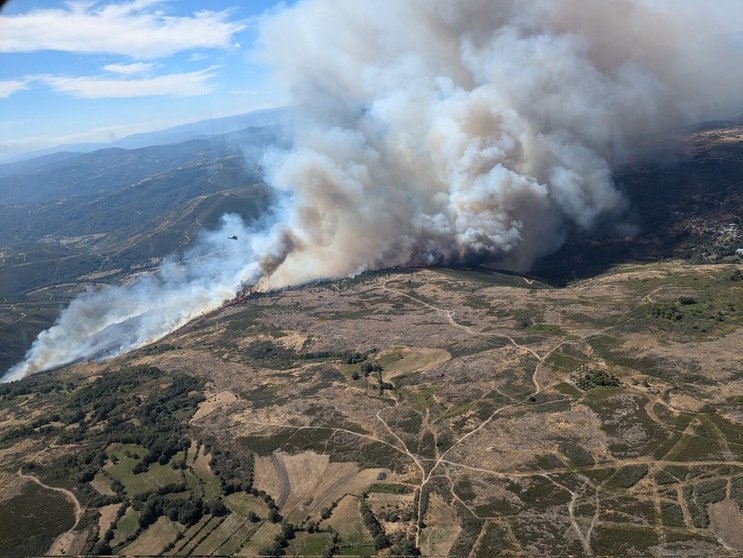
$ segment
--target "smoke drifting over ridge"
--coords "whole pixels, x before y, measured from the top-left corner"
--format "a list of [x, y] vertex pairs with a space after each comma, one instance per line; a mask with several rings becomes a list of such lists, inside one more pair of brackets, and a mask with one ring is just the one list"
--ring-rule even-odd
[[318, 278], [347, 275], [372, 268], [411, 263], [456, 263], [479, 259], [523, 271], [562, 243], [567, 223], [585, 229], [620, 215], [627, 204], [612, 182], [612, 169], [634, 155], [639, 141], [661, 136], [695, 120], [727, 114], [743, 81], [739, 75], [740, 53], [711, 38], [721, 22], [743, 14], [733, 3], [713, 4], [641, 0], [590, 1], [586, 0], [353, 0], [305, 0], [266, 19], [262, 27], [263, 51], [299, 108], [292, 151], [271, 156], [269, 179], [283, 202], [261, 228], [239, 231], [240, 243], [223, 240], [243, 225], [228, 216], [225, 227], [204, 237], [195, 256], [180, 265], [168, 264], [155, 276], [88, 294], [74, 301], [51, 329], [38, 336], [24, 362], [10, 370], [5, 381], [82, 358], [112, 356], [158, 339], [234, 295], [244, 285], [273, 289]]

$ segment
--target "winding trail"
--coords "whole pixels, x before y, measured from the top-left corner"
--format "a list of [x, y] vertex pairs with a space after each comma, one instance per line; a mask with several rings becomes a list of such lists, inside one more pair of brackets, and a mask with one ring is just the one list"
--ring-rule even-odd
[[265, 422], [256, 422], [254, 424], [261, 426], [290, 429], [298, 431], [303, 430], [323, 430], [343, 433], [370, 440], [370, 441], [383, 444], [410, 457], [415, 462], [419, 464], [418, 460], [407, 450], [380, 438], [346, 429], [333, 427], [319, 426], [301, 425], [281, 423]]
[[[17, 304], [14, 303], [9, 305], [10, 307], [9, 312], [14, 313], [18, 312], [22, 315], [17, 319], [7, 324], [0, 325], [0, 329], [8, 327], [17, 323], [23, 320], [28, 316], [25, 312], [21, 310], [17, 310]], [[7, 304], [7, 298], [3, 297], [3, 304]]]
[[382, 423], [385, 428], [400, 444], [400, 449], [406, 453], [413, 461], [420, 470], [421, 474], [425, 476], [425, 469], [416, 455], [409, 451], [404, 442], [391, 428], [386, 421], [380, 414], [387, 408], [381, 408], [376, 414], [376, 418]]
[[12, 322], [6, 324], [0, 325], [0, 329], [8, 327], [17, 323], [23, 320], [28, 316], [25, 312], [21, 312], [22, 316]]
[[568, 513], [570, 522], [573, 529], [576, 534], [586, 556], [593, 556], [593, 552], [590, 545], [590, 533], [591, 533], [598, 514], [598, 508], [594, 516], [591, 525], [585, 535], [582, 531], [576, 521], [574, 511], [576, 502], [580, 496], [580, 495], [568, 487], [556, 481], [547, 474], [542, 474], [541, 476], [563, 490], [569, 492], [571, 496], [571, 500], [568, 504]]
[[[457, 322], [454, 318], [456, 311], [442, 308], [388, 285], [399, 279], [400, 275], [394, 275], [383, 282], [381, 286], [383, 291], [407, 298], [446, 317], [448, 324], [473, 336], [481, 336], [493, 339], [505, 339], [518, 349], [533, 356], [537, 361], [531, 380], [535, 390], [521, 400], [504, 405], [498, 408], [475, 429], [461, 436], [447, 449], [439, 455], [432, 468], [426, 473], [417, 457], [410, 452], [399, 437], [395, 435], [380, 415], [381, 411], [376, 414], [385, 427], [402, 445], [405, 451], [422, 471], [422, 478], [417, 490], [418, 496], [418, 503], [416, 533], [416, 546], [420, 546], [421, 525], [423, 521], [422, 499], [420, 495], [441, 464], [459, 466], [504, 477], [504, 474], [468, 466], [447, 460], [446, 456], [464, 441], [478, 433], [504, 411], [524, 404], [539, 395], [544, 390], [539, 381], [539, 374], [547, 359], [557, 350], [567, 344], [585, 340], [601, 334], [627, 323], [633, 319], [627, 317], [631, 310], [613, 324], [574, 339], [563, 340], [541, 355], [531, 348], [520, 344], [510, 336], [503, 334], [476, 331], [471, 327]], [[583, 534], [575, 520], [573, 510], [579, 496], [568, 488], [562, 487], [572, 495], [568, 509], [572, 525], [580, 541], [586, 555], [593, 556], [589, 541], [599, 514], [598, 499], [596, 503], [596, 511], [587, 533]], [[533, 284], [529, 280], [523, 278], [529, 284]], [[598, 489], [595, 497], [598, 498]], [[556, 482], [548, 477], [551, 482]]]
[[[381, 285], [382, 290], [393, 295], [406, 298], [446, 318], [449, 325], [471, 336], [505, 340], [518, 350], [534, 358], [536, 362], [531, 378], [534, 390], [520, 400], [513, 400], [497, 408], [474, 429], [462, 435], [441, 453], [436, 448], [436, 458], [425, 458], [407, 447], [404, 441], [390, 426], [383, 415], [393, 405], [379, 409], [375, 415], [385, 432], [372, 435], [341, 428], [322, 426], [302, 426], [269, 422], [258, 422], [263, 426], [279, 427], [295, 430], [323, 430], [338, 434], [343, 433], [385, 445], [410, 459], [420, 472], [420, 482], [414, 486], [417, 501], [416, 546], [420, 547], [423, 521], [425, 513], [423, 506], [423, 495], [427, 485], [435, 478], [447, 478], [452, 498], [480, 519], [476, 512], [456, 494], [450, 468], [460, 468], [489, 475], [500, 479], [525, 478], [541, 476], [571, 495], [567, 508], [570, 524], [586, 556], [593, 556], [591, 540], [601, 512], [599, 493], [602, 487], [585, 476], [586, 490], [568, 487], [552, 477], [569, 471], [577, 474], [630, 465], [647, 465], [653, 467], [679, 464], [675, 461], [644, 459], [617, 459], [583, 467], [573, 468], [541, 469], [537, 471], [499, 471], [468, 465], [448, 458], [453, 451], [492, 423], [500, 415], [510, 409], [527, 404], [542, 392], [564, 381], [560, 380], [547, 385], [541, 385], [540, 375], [549, 357], [563, 346], [595, 337], [632, 321], [633, 306], [619, 316], [613, 324], [587, 333], [557, 342], [540, 353], [504, 333], [475, 331], [472, 327], [456, 322], [454, 310], [439, 307], [434, 304], [391, 286], [392, 282], [400, 279], [400, 275], [395, 275], [384, 280]], [[575, 513], [576, 503], [583, 498], [593, 501], [593, 515], [585, 531], [579, 526]], [[685, 466], [727, 465], [743, 468], [743, 462], [728, 460], [683, 462]], [[641, 303], [649, 303], [661, 288], [657, 288], [641, 299]], [[658, 398], [656, 402], [675, 412], [689, 412], [674, 408]], [[689, 523], [689, 511], [683, 508], [685, 521]], [[426, 409], [424, 424], [429, 425], [429, 415]], [[652, 399], [643, 389], [643, 394]]]
[[[440, 455], [431, 469], [426, 473], [416, 458], [406, 448], [406, 452], [411, 456], [422, 471], [422, 479], [417, 491], [419, 496], [418, 501], [416, 532], [416, 546], [420, 546], [421, 524], [423, 520], [422, 498], [420, 496], [433, 475], [442, 463], [446, 462], [446, 455], [467, 439], [476, 434], [489, 424], [502, 412], [508, 409], [522, 404], [526, 401], [540, 393], [542, 389], [538, 381], [538, 373], [544, 361], [557, 347], [554, 348], [543, 357], [530, 348], [521, 345], [512, 338], [508, 336], [475, 331], [470, 327], [456, 322], [454, 318], [456, 312], [452, 310], [442, 309], [411, 295], [388, 286], [390, 282], [397, 280], [400, 275], [396, 275], [384, 281], [382, 285], [382, 290], [407, 298], [436, 312], [445, 315], [450, 325], [467, 333], [474, 336], [499, 337], [507, 340], [518, 349], [529, 353], [539, 361], [532, 375], [532, 382], [535, 387], [535, 391], [527, 396], [523, 400], [505, 405], [497, 409], [484, 421], [478, 427], [462, 436]], [[381, 420], [379, 412], [376, 417]], [[388, 426], [384, 423], [386, 428], [390, 430]]]
[[50, 486], [46, 484], [34, 475], [24, 474], [19, 468], [16, 475], [23, 479], [32, 481], [43, 488], [63, 494], [73, 505], [75, 509], [75, 524], [65, 533], [68, 534], [75, 530], [81, 519], [84, 512], [83, 508], [76, 496], [69, 490], [59, 487]]

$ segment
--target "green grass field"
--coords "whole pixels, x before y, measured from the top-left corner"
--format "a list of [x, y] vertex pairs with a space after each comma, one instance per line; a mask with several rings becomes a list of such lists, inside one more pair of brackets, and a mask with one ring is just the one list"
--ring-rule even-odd
[[[172, 469], [170, 464], [162, 465], [155, 463], [150, 464], [147, 471], [136, 474], [133, 471], [134, 466], [139, 463], [146, 452], [144, 448], [131, 444], [126, 445], [114, 444], [107, 449], [109, 455], [115, 455], [118, 460], [118, 463], [110, 463], [106, 466], [106, 470], [113, 478], [118, 480], [124, 485], [127, 495], [134, 496], [173, 483], [177, 484], [184, 481], [180, 471]], [[133, 456], [127, 458], [126, 450]], [[177, 460], [182, 456], [178, 455], [172, 459]]]
[[321, 556], [324, 551], [328, 549], [331, 543], [330, 537], [328, 533], [314, 533], [300, 532], [291, 540], [286, 552], [286, 556], [294, 556], [298, 557], [303, 556]]
[[123, 517], [116, 523], [114, 531], [114, 537], [111, 543], [111, 547], [113, 548], [119, 545], [126, 540], [136, 532], [138, 528], [139, 512], [130, 506]]

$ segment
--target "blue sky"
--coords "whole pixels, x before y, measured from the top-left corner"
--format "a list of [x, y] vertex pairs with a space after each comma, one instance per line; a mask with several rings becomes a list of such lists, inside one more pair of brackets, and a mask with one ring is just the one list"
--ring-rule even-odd
[[289, 3], [272, 0], [163, 0], [79, 0], [66, 2], [46, 0], [9, 0], [0, 13], [0, 158], [27, 151], [82, 141], [107, 141], [137, 132], [159, 129], [172, 125], [281, 105], [286, 101], [283, 92], [272, 82], [270, 69], [258, 62], [255, 52], [260, 17]]

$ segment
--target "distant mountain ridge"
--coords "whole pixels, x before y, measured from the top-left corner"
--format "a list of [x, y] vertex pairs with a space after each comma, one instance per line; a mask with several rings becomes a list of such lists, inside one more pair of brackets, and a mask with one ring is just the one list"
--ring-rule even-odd
[[131, 149], [184, 142], [193, 139], [205, 139], [245, 129], [273, 126], [282, 126], [291, 113], [291, 109], [283, 107], [259, 110], [240, 114], [187, 123], [155, 131], [132, 134], [111, 142], [85, 142], [58, 145], [50, 148], [17, 154], [4, 155], [0, 152], [0, 177], [6, 174], [1, 168], [9, 164], [24, 163], [41, 158], [93, 152], [101, 149], [117, 147]]
[[88, 153], [60, 152], [25, 161], [0, 165], [0, 207], [15, 204], [40, 203], [66, 199], [78, 199], [110, 193], [119, 188], [139, 183], [146, 178], [165, 173], [178, 174], [190, 168], [214, 165], [222, 158], [239, 156], [248, 171], [254, 168], [268, 147], [286, 144], [281, 128], [274, 125], [241, 129], [225, 134], [173, 143], [134, 148], [110, 146]]

